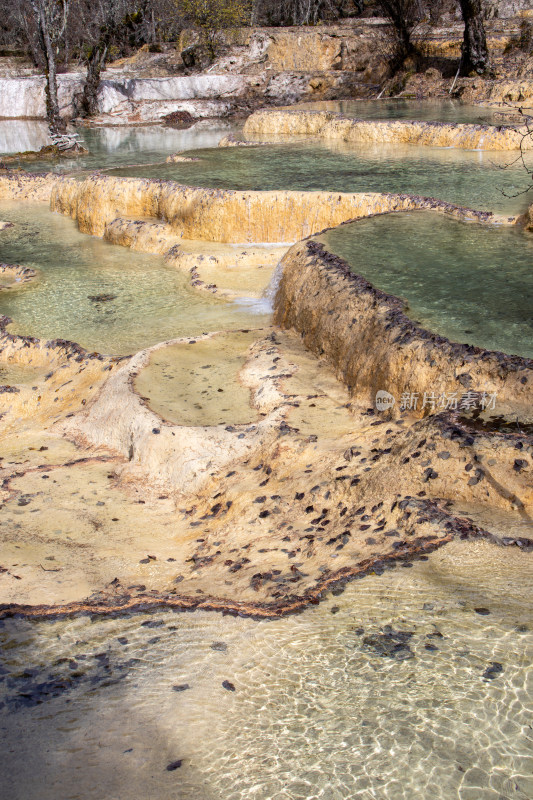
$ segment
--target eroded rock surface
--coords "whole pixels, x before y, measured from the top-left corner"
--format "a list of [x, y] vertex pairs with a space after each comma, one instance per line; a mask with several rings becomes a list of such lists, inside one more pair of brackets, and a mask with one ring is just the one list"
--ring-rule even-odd
[[[226, 74], [220, 75], [210, 73], [190, 76], [151, 78], [139, 78], [128, 76], [118, 76], [102, 80], [98, 98], [99, 114], [130, 117], [135, 114], [138, 122], [158, 119], [175, 110], [195, 110], [194, 116], [212, 116], [221, 111], [227, 112], [231, 105], [220, 103], [225, 97], [237, 96], [245, 91], [247, 82], [243, 76]], [[32, 76], [21, 78], [0, 77], [0, 117], [46, 119], [45, 86], [45, 76]], [[67, 119], [76, 116], [75, 95], [80, 93], [83, 87], [84, 75], [80, 73], [58, 75], [58, 95], [61, 114]], [[207, 104], [202, 110], [202, 103], [206, 101], [213, 101], [212, 105]]]
[[50, 200], [51, 208], [75, 219], [81, 232], [104, 236], [108, 226], [118, 219], [159, 221], [168, 225], [168, 233], [186, 239], [233, 243], [291, 243], [346, 221], [385, 212], [415, 209], [431, 209], [454, 216], [507, 224], [516, 223], [517, 219], [462, 208], [435, 199], [403, 194], [284, 191], [240, 191], [190, 187], [168, 181], [95, 175], [82, 180], [54, 175], [36, 176], [17, 173], [0, 176], [0, 199]]
[[244, 134], [249, 136], [298, 135], [332, 140], [336, 139], [356, 144], [395, 143], [487, 150], [529, 150], [533, 148], [533, 142], [527, 134], [527, 128], [501, 128], [485, 125], [455, 124], [439, 122], [403, 121], [367, 121], [348, 118], [334, 112], [289, 110], [262, 110], [254, 113], [247, 120], [244, 127]]
[[[69, 345], [6, 338], [3, 357], [50, 359], [58, 366], [33, 386], [18, 386], [15, 405], [10, 394], [0, 395], [4, 410], [3, 489], [5, 540], [1, 611], [41, 615], [168, 605], [208, 608], [260, 615], [276, 615], [298, 610], [347, 579], [385, 570], [428, 554], [455, 538], [483, 537], [497, 544], [527, 549], [531, 544], [523, 524], [532, 518], [533, 437], [517, 429], [496, 433], [447, 413], [419, 420], [408, 414], [388, 421], [343, 387], [323, 360], [311, 355], [293, 333], [258, 331], [240, 378], [251, 389], [251, 403], [262, 416], [262, 422], [201, 428], [176, 425], [155, 414], [135, 389], [135, 379], [149, 358], [148, 351], [121, 362], [90, 355]], [[26, 541], [23, 559], [18, 548]]]
[[[309, 239], [296, 245], [283, 257], [274, 328], [240, 332], [248, 338], [235, 381], [249, 392], [250, 421], [232, 419], [232, 378], [221, 383], [207, 352], [232, 334], [223, 333], [162, 343], [128, 358], [107, 358], [64, 341], [47, 342], [3, 333], [0, 343], [2, 453], [1, 472], [5, 547], [0, 578], [0, 614], [50, 615], [173, 606], [269, 616], [298, 611], [344, 581], [423, 558], [454, 539], [479, 538], [526, 552], [531, 548], [533, 440], [529, 418], [533, 369], [530, 361], [452, 343], [423, 329], [404, 315], [402, 303], [353, 275], [346, 264]], [[84, 180], [18, 174], [0, 178], [0, 196], [50, 202], [53, 209], [73, 217], [81, 230], [136, 249], [164, 253], [168, 263], [191, 272], [191, 284], [199, 289], [226, 288], [228, 296], [239, 296], [247, 269], [252, 294], [258, 297], [289, 242], [352, 218], [393, 210], [423, 208], [489, 223], [498, 218], [425, 198], [402, 195], [307, 192], [236, 192], [191, 188], [168, 182], [95, 176]], [[198, 349], [206, 378], [195, 404], [215, 403], [227, 391], [229, 401], [219, 407], [228, 418], [211, 425], [192, 424], [172, 389], [172, 380], [187, 380], [164, 367], [158, 379], [158, 399], [142, 389], [142, 374], [155, 356], [172, 347]], [[504, 407], [499, 421], [464, 413], [375, 412], [374, 391], [385, 387], [399, 392], [495, 389]], [[165, 414], [165, 390], [172, 399], [172, 413]]]
[[353, 273], [349, 265], [318, 242], [308, 240], [293, 247], [282, 260], [283, 271], [276, 299], [275, 322], [282, 327], [293, 327], [300, 332], [307, 346], [315, 352], [326, 356], [343, 382], [371, 404], [378, 390], [385, 389], [399, 398], [403, 393], [436, 394], [456, 393], [461, 390], [496, 392], [502, 404], [521, 411], [520, 417], [528, 416], [533, 396], [533, 360], [484, 350], [471, 345], [453, 344], [443, 337], [428, 332], [406, 316], [402, 301], [375, 288], [363, 278]]
[[[14, 289], [31, 281], [36, 277], [36, 271], [30, 268], [20, 265], [0, 264], [0, 291]], [[0, 224], [0, 231], [2, 230], [1, 223]]]

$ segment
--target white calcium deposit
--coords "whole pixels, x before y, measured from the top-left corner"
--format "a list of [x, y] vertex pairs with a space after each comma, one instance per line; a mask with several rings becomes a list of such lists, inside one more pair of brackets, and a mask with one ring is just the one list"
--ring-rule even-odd
[[[105, 114], [115, 111], [123, 104], [161, 103], [164, 108], [163, 114], [173, 110], [168, 104], [182, 101], [211, 100], [239, 96], [246, 89], [246, 80], [243, 76], [228, 74], [210, 74], [204, 75], [164, 78], [120, 78], [106, 79], [102, 81], [99, 94], [99, 112]], [[42, 119], [46, 117], [45, 80], [43, 75], [17, 78], [0, 78], [0, 118], [29, 118]], [[75, 95], [81, 91], [84, 77], [80, 72], [58, 76], [58, 95], [61, 114], [67, 118], [72, 117], [74, 113], [73, 101]]]

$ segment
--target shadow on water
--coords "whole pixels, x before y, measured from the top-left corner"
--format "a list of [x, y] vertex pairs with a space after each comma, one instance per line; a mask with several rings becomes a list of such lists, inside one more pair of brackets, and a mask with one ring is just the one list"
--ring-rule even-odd
[[527, 603], [531, 574], [522, 554], [479, 542], [451, 544], [424, 561], [352, 583], [299, 616], [273, 621], [226, 618], [207, 613], [179, 614], [170, 612], [105, 619], [82, 618], [41, 624], [8, 619], [0, 630], [3, 663], [1, 724], [5, 750], [0, 772], [9, 800], [95, 800], [100, 797], [199, 800], [284, 797], [292, 799], [361, 797], [405, 800], [415, 797], [491, 799], [495, 796], [524, 800], [529, 797], [527, 723], [533, 691], [526, 674], [533, 646], [527, 622]]

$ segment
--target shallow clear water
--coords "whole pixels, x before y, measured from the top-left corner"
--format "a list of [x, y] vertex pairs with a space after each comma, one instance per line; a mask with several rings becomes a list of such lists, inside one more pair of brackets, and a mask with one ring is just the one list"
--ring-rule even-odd
[[206, 149], [195, 151], [194, 156], [201, 158], [198, 162], [152, 165], [113, 170], [110, 174], [175, 180], [189, 185], [247, 190], [288, 190], [362, 192], [368, 191], [418, 194], [481, 210], [489, 210], [506, 214], [522, 213], [528, 206], [528, 195], [511, 196], [530, 184], [529, 177], [519, 165], [500, 169], [514, 158], [512, 153], [498, 153], [452, 149], [419, 147], [411, 145], [386, 145], [360, 147], [339, 142], [293, 143], [255, 147]]
[[[516, 194], [529, 187], [528, 175], [518, 163], [503, 169], [515, 159], [513, 153], [470, 151], [452, 148], [433, 148], [410, 145], [378, 145], [361, 147], [340, 142], [290, 142], [253, 148], [217, 148], [218, 141], [228, 133], [228, 123], [208, 127], [201, 122], [199, 126], [183, 131], [158, 126], [79, 129], [90, 155], [56, 162], [32, 162], [23, 166], [30, 171], [83, 172], [87, 170], [106, 169], [112, 174], [171, 179], [190, 185], [251, 190], [287, 189], [306, 190], [403, 192], [431, 196], [460, 205], [507, 214], [517, 214], [526, 211], [530, 194]], [[0, 122], [0, 148], [17, 149], [16, 125], [25, 148], [32, 146], [32, 135], [37, 147], [43, 134], [42, 123], [11, 120]], [[182, 151], [191, 153], [202, 160], [190, 163], [164, 163], [169, 154]], [[365, 105], [371, 118], [371, 113], [388, 118], [379, 101]], [[420, 107], [420, 117], [433, 115], [425, 104], [407, 105], [411, 109]], [[443, 104], [441, 113], [451, 115], [456, 106]], [[394, 102], [385, 104], [394, 118]], [[27, 130], [35, 124], [35, 131]]]
[[139, 374], [135, 381], [135, 389], [146, 401], [151, 409], [166, 420], [179, 425], [204, 426], [227, 424], [245, 424], [259, 419], [259, 412], [251, 406], [250, 390], [240, 383], [238, 375], [246, 361], [248, 349], [260, 334], [252, 332], [236, 332], [203, 341], [197, 341], [193, 349], [187, 344], [177, 344], [157, 350], [151, 354], [149, 363]]
[[[46, 161], [38, 161], [20, 165], [33, 172], [51, 171], [58, 172], [68, 172], [72, 170], [90, 170], [134, 163], [150, 163], [165, 160], [167, 156], [185, 149], [215, 147], [221, 138], [232, 129], [229, 124], [219, 121], [211, 121], [183, 130], [162, 126], [110, 126], [98, 128], [81, 128], [77, 130], [82, 142], [89, 151], [88, 155], [56, 162]], [[9, 120], [0, 120], [0, 153], [13, 153], [31, 149], [38, 149], [48, 143], [46, 123], [36, 121]]]
[[71, 219], [52, 213], [43, 206], [18, 205], [1, 202], [0, 218], [15, 223], [0, 236], [0, 261], [28, 266], [39, 270], [38, 279], [19, 290], [0, 294], [0, 312], [15, 320], [9, 331], [48, 339], [63, 338], [77, 342], [88, 349], [110, 354], [127, 354], [168, 339], [229, 328], [255, 327], [266, 322], [267, 315], [255, 314], [244, 305], [232, 304], [200, 294], [189, 287], [189, 276], [165, 264], [162, 257], [135, 252], [80, 233]]
[[38, 383], [45, 375], [49, 370], [46, 368], [41, 368], [29, 365], [14, 363], [4, 363], [0, 364], [0, 385], [15, 386], [19, 384], [27, 384]]
[[518, 228], [493, 227], [461, 222], [429, 212], [413, 212], [379, 216], [342, 226], [325, 234], [323, 238], [328, 248], [346, 260], [357, 274], [361, 274], [374, 285], [408, 302], [408, 315], [424, 326], [452, 340], [529, 357], [533, 356], [533, 237]]
[[[346, 800], [357, 797], [366, 800], [528, 800], [533, 794], [533, 759], [531, 733], [533, 643], [527, 609], [532, 574], [529, 556], [481, 543], [455, 543], [432, 555], [429, 561], [362, 580], [301, 615], [268, 623], [204, 613], [180, 614], [165, 612], [114, 619], [81, 618], [50, 623], [7, 620], [0, 629], [0, 730], [5, 743], [0, 772], [3, 791], [10, 800], [136, 800], [140, 798], [194, 800]], [[236, 690], [222, 687], [227, 680]]]
[[500, 124], [505, 121], [505, 117], [513, 113], [513, 109], [499, 109], [468, 104], [453, 100], [434, 100], [422, 101], [399, 99], [384, 99], [380, 100], [355, 100], [321, 101], [298, 104], [291, 109], [314, 110], [327, 110], [340, 113], [360, 119], [372, 119], [381, 120], [400, 119], [475, 124]]
[[[140, 126], [107, 126], [99, 128], [81, 128], [77, 130], [90, 152], [90, 156], [52, 165], [54, 170], [68, 170], [72, 168], [86, 168], [132, 162], [132, 156], [140, 155], [139, 162], [162, 161], [168, 155], [182, 149], [216, 146], [220, 138], [227, 133], [231, 123], [210, 121], [185, 130], [180, 130], [156, 125]], [[442, 101], [387, 100], [357, 100], [323, 101], [303, 103], [290, 107], [311, 110], [329, 110], [364, 119], [411, 119], [466, 123], [501, 124], [506, 111], [484, 107], [465, 104], [454, 100]], [[0, 153], [11, 153], [40, 148], [49, 142], [47, 125], [44, 121], [32, 120], [0, 120]], [[42, 169], [44, 165], [38, 164], [36, 169]]]

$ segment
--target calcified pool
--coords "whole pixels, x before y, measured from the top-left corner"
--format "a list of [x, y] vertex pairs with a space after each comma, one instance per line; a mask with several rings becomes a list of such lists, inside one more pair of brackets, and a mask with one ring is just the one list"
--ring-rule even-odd
[[80, 233], [72, 220], [53, 213], [41, 205], [19, 205], [1, 202], [0, 217], [15, 224], [3, 232], [0, 242], [0, 260], [39, 269], [38, 278], [20, 289], [0, 294], [0, 312], [14, 320], [9, 331], [49, 339], [61, 338], [74, 341], [89, 349], [104, 353], [127, 354], [164, 340], [232, 327], [257, 326], [268, 319], [268, 315], [256, 313], [245, 304], [234, 305], [190, 289], [189, 276], [166, 264], [161, 256], [137, 253]]
[[510, 118], [517, 115], [515, 111], [504, 106], [497, 108], [487, 107], [465, 103], [455, 100], [430, 100], [420, 101], [397, 98], [387, 98], [378, 101], [374, 100], [349, 100], [305, 102], [290, 106], [291, 109], [312, 110], [323, 110], [337, 112], [360, 119], [371, 119], [380, 120], [401, 119], [473, 124], [489, 124], [500, 125]]
[[193, 152], [199, 161], [188, 163], [169, 163], [114, 169], [110, 174], [175, 180], [189, 185], [246, 190], [289, 189], [293, 190], [359, 192], [369, 191], [417, 194], [441, 199], [458, 205], [508, 214], [522, 213], [527, 207], [527, 198], [520, 192], [528, 178], [520, 164], [503, 168], [515, 159], [515, 154], [400, 145], [355, 146], [341, 142], [289, 142], [249, 147], [205, 149]]
[[528, 800], [533, 793], [530, 716], [533, 687], [528, 669], [533, 653], [527, 608], [528, 582], [522, 555], [492, 550], [489, 544], [456, 544], [407, 569], [366, 578], [300, 616], [271, 622], [228, 618], [212, 614], [159, 613], [112, 619], [81, 618], [47, 623], [7, 620], [0, 629], [0, 724], [6, 745], [0, 767], [3, 790], [10, 800], [88, 800], [94, 798], [204, 800], [350, 798], [409, 800], [416, 797], [469, 800]]
[[245, 424], [259, 419], [259, 412], [251, 406], [250, 390], [241, 384], [238, 376], [245, 362], [249, 347], [260, 337], [260, 332], [248, 331], [236, 331], [231, 334], [197, 342], [193, 349], [186, 343], [168, 346], [152, 353], [148, 366], [141, 371], [135, 382], [135, 389], [145, 400], [150, 408], [166, 420], [181, 425], [199, 426], [229, 424]]
[[361, 275], [379, 288], [406, 301], [408, 315], [429, 329], [455, 341], [529, 357], [533, 355], [533, 236], [518, 228], [502, 228], [458, 221], [429, 212], [413, 212], [379, 216], [340, 226], [321, 237], [328, 249], [345, 259], [356, 273]]
[[10, 386], [22, 384], [28, 384], [36, 382], [45, 377], [47, 370], [44, 368], [39, 368], [32, 365], [18, 364], [6, 364], [4, 363], [0, 365], [0, 385]]
[[[523, 190], [527, 185], [527, 175], [513, 152], [489, 152], [409, 145], [392, 145], [358, 146], [338, 141], [292, 141], [286, 136], [281, 144], [271, 144], [255, 148], [217, 148], [219, 140], [237, 127], [205, 120], [186, 130], [177, 130], [160, 126], [87, 128], [79, 131], [89, 155], [57, 162], [37, 161], [25, 166], [33, 172], [78, 172], [84, 175], [88, 170], [105, 169], [111, 174], [176, 180], [189, 185], [247, 190], [290, 189], [308, 190], [401, 192], [431, 196], [459, 205], [507, 214], [519, 214], [526, 210], [528, 202]], [[356, 101], [354, 108], [363, 111], [362, 117], [381, 119], [410, 118], [473, 122], [496, 122], [494, 110], [454, 103], [423, 104], [412, 101]], [[0, 122], [0, 152], [12, 152], [20, 136], [25, 148], [42, 146], [43, 124], [38, 122], [6, 120]], [[200, 160], [167, 164], [165, 158], [178, 151]], [[354, 100], [332, 105], [332, 110], [349, 111]]]

